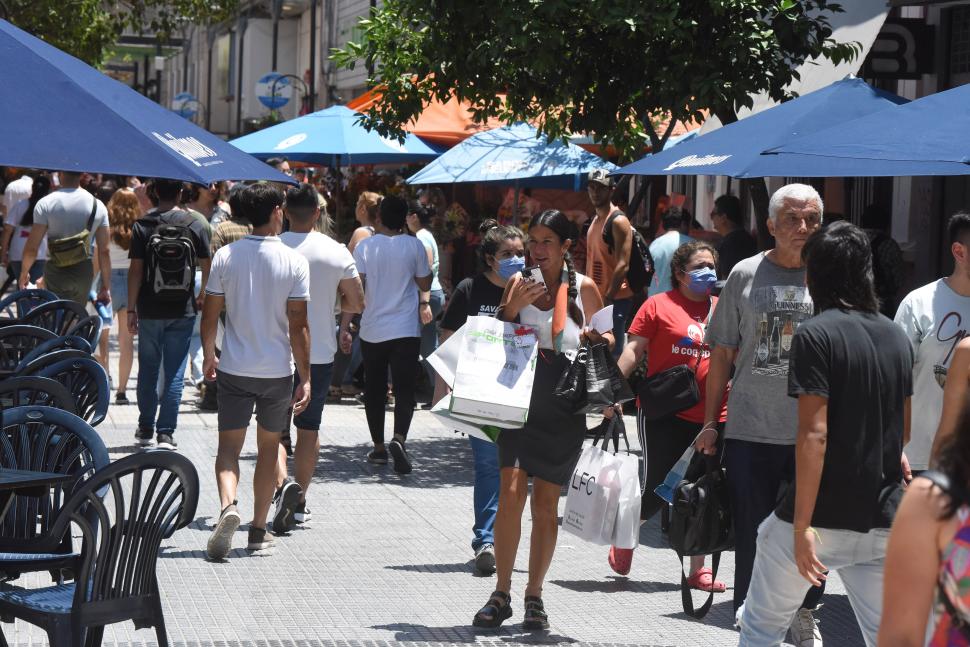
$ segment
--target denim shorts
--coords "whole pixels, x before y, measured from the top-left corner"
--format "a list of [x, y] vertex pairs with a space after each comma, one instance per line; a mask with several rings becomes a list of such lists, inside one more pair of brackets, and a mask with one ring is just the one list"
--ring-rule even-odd
[[[322, 419], [322, 413], [331, 383], [333, 368], [333, 363], [326, 364], [311, 364], [311, 395], [307, 408], [300, 414], [293, 418], [293, 422], [296, 428], [311, 431], [319, 431]], [[301, 380], [298, 373], [294, 378], [294, 393]]]
[[120, 309], [128, 307], [128, 269], [112, 269], [110, 276], [110, 287], [113, 311], [117, 313]]

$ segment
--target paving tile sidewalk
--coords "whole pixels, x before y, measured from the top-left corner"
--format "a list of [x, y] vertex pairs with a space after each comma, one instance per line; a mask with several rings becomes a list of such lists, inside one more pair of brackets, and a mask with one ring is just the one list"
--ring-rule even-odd
[[[201, 489], [197, 520], [164, 543], [158, 569], [170, 644], [191, 647], [293, 647], [410, 644], [433, 645], [475, 645], [537, 644], [693, 646], [737, 644], [737, 634], [732, 628], [731, 592], [717, 595], [711, 613], [702, 621], [691, 620], [681, 610], [677, 558], [665, 544], [656, 521], [645, 524], [629, 577], [615, 576], [606, 562], [606, 550], [562, 533], [543, 594], [553, 629], [543, 634], [523, 634], [519, 629], [527, 565], [529, 514], [527, 509], [513, 584], [514, 617], [498, 632], [472, 630], [470, 620], [492, 591], [495, 580], [472, 575], [472, 459], [467, 439], [444, 428], [427, 412], [416, 411], [409, 448], [416, 470], [409, 476], [399, 476], [389, 467], [372, 466], [364, 460], [369, 438], [363, 410], [356, 402], [325, 406], [321, 454], [308, 501], [314, 521], [281, 539], [271, 552], [248, 554], [244, 527], [237, 534], [229, 561], [215, 564], [204, 560], [205, 545], [219, 507], [212, 469], [217, 441], [215, 414], [196, 411], [194, 387], [186, 387], [177, 436], [180, 451], [192, 460], [200, 473]], [[818, 615], [827, 646], [852, 647], [863, 644], [841, 584], [834, 575]], [[132, 441], [138, 407], [110, 405], [109, 418], [99, 427], [114, 460], [137, 450]], [[240, 509], [245, 525], [252, 513], [251, 483], [255, 458], [255, 432], [251, 429], [241, 462]], [[125, 623], [107, 628], [104, 645], [154, 645], [154, 634]], [[1, 625], [10, 645], [46, 645], [46, 637], [36, 628], [19, 622]], [[723, 559], [719, 576], [732, 585], [733, 557]]]

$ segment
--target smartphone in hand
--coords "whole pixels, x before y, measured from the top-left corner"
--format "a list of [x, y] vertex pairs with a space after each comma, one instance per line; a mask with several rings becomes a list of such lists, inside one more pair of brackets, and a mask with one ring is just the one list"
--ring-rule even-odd
[[521, 271], [524, 278], [527, 280], [539, 283], [545, 286], [545, 282], [541, 270], [538, 265], [525, 268]]

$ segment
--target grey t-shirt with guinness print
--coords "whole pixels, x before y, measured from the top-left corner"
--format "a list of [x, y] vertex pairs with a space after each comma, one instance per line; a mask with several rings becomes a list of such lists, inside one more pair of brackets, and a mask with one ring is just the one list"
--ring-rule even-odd
[[725, 438], [780, 445], [794, 445], [797, 431], [797, 401], [788, 396], [788, 362], [792, 336], [799, 325], [813, 315], [813, 305], [805, 283], [805, 270], [784, 268], [770, 261], [763, 252], [737, 263], [731, 272], [722, 291], [707, 331], [706, 342], [712, 346], [722, 346], [737, 349], [734, 375], [729, 397]]

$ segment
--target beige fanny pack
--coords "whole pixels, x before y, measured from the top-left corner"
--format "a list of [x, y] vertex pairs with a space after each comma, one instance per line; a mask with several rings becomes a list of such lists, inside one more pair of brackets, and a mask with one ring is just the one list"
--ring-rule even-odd
[[91, 259], [91, 233], [98, 203], [95, 197], [92, 208], [85, 228], [80, 232], [70, 236], [48, 241], [48, 250], [49, 262], [56, 267], [61, 268], [72, 266], [87, 260]]

